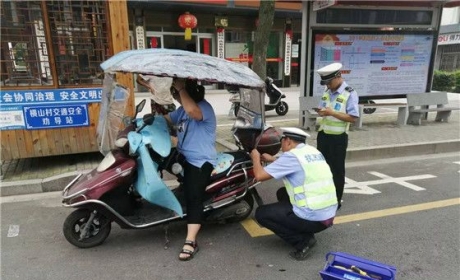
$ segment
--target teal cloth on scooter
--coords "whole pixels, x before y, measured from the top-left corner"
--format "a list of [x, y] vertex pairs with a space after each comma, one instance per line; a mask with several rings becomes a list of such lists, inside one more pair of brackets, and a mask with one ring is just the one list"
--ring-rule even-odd
[[[145, 146], [149, 146], [156, 152], [161, 156], [164, 157], [168, 156], [171, 150], [171, 140], [169, 132], [168, 125], [166, 119], [162, 116], [155, 116], [154, 122], [150, 125], [141, 130], [140, 133], [143, 137], [142, 138], [142, 144]], [[139, 127], [143, 125], [142, 119], [137, 119], [137, 126]]]
[[130, 132], [128, 136], [131, 152], [136, 151], [139, 155], [137, 160], [138, 164], [138, 174], [137, 179], [134, 185], [138, 193], [146, 200], [153, 204], [161, 206], [176, 212], [179, 216], [183, 217], [183, 211], [179, 202], [172, 192], [161, 179], [158, 174], [158, 166], [151, 158], [147, 148], [142, 142], [143, 137], [139, 134], [135, 132]]

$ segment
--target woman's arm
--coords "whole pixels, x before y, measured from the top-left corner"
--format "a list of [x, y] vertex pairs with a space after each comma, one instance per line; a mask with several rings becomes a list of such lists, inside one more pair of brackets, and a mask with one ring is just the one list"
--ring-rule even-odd
[[176, 90], [178, 93], [180, 97], [180, 102], [186, 113], [189, 117], [195, 120], [201, 121], [203, 119], [203, 115], [201, 109], [195, 101], [191, 98], [189, 94], [185, 88], [185, 79], [175, 79], [173, 82], [173, 86]]

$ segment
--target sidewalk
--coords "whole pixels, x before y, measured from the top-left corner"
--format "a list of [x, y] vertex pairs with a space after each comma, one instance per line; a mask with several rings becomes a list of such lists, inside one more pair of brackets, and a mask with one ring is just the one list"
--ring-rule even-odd
[[[365, 115], [364, 130], [353, 130], [349, 132], [349, 146], [346, 162], [387, 158], [460, 151], [460, 115], [459, 111], [453, 111], [448, 123], [440, 123], [434, 122], [435, 113], [430, 113], [427, 121], [422, 122], [422, 126], [414, 126], [410, 125], [401, 127], [396, 126], [395, 121], [397, 112], [389, 113]], [[7, 161], [2, 163], [2, 173], [3, 177], [0, 188], [0, 196], [57, 191], [62, 190], [78, 173], [85, 173], [96, 167], [102, 159], [101, 153], [86, 153], [81, 154], [45, 157]], [[223, 151], [235, 148], [233, 137], [231, 133], [231, 125], [218, 126], [217, 133], [217, 141], [216, 146], [219, 151]], [[289, 126], [298, 126], [298, 120], [290, 119], [270, 122], [276, 127]], [[306, 141], [311, 145], [316, 146], [316, 132], [307, 131], [312, 136]], [[218, 123], [231, 122], [232, 118], [220, 114], [218, 118]]]

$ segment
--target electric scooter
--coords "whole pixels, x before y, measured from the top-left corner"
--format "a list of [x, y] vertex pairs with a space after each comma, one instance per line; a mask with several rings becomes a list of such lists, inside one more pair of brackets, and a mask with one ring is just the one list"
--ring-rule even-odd
[[[115, 81], [115, 73], [126, 72], [169, 76], [194, 79], [210, 82], [234, 83], [246, 89], [253, 104], [252, 109], [263, 108], [263, 94], [264, 82], [251, 70], [238, 64], [205, 55], [178, 50], [156, 49], [120, 52], [101, 65], [106, 73], [104, 81], [98, 130], [98, 144], [101, 151], [105, 156], [97, 168], [86, 174], [80, 174], [64, 188], [62, 195], [62, 206], [76, 209], [68, 215], [64, 222], [63, 229], [65, 238], [72, 244], [80, 248], [89, 248], [102, 244], [110, 234], [113, 221], [124, 229], [143, 229], [178, 221], [186, 217], [187, 213], [181, 193], [181, 181], [182, 167], [173, 152], [167, 120], [161, 115], [147, 114], [140, 118], [136, 118], [146, 104], [145, 100], [138, 104], [132, 117], [123, 117], [129, 97], [129, 91]], [[258, 144], [271, 150], [258, 150], [262, 153], [270, 152], [274, 154], [280, 150], [280, 136], [271, 128], [265, 129], [263, 111], [257, 110], [244, 116], [247, 123], [253, 125], [233, 128], [235, 142], [239, 149], [218, 154], [217, 163], [206, 188], [203, 209], [205, 216], [205, 222], [221, 223], [242, 221], [250, 215], [256, 201], [260, 206], [263, 202], [257, 192], [256, 187], [259, 183], [254, 178], [252, 162], [249, 153], [253, 148], [259, 149]], [[165, 171], [177, 176], [179, 187], [167, 186], [162, 178]], [[126, 127], [120, 131], [121, 121]], [[264, 137], [266, 131], [270, 132]]]
[[[287, 103], [281, 100], [287, 98], [278, 87], [273, 83], [273, 79], [269, 77], [265, 78], [266, 89], [266, 93], [269, 98], [269, 104], [264, 104], [265, 111], [275, 110], [278, 115], [283, 116], [287, 114], [289, 107]], [[226, 88], [232, 95], [229, 100], [232, 104], [233, 112], [236, 117], [240, 108], [241, 99], [240, 98], [239, 89], [234, 86], [230, 86]]]
[[[116, 147], [109, 152], [97, 167], [88, 174], [78, 176], [63, 190], [63, 206], [78, 208], [66, 218], [63, 229], [65, 238], [72, 244], [81, 248], [89, 248], [101, 244], [108, 236], [111, 230], [111, 221], [115, 222], [123, 229], [142, 229], [181, 219], [187, 215], [183, 208], [184, 202], [177, 189], [170, 189], [160, 178], [174, 155], [169, 155], [170, 148], [170, 138], [166, 121], [163, 116], [147, 114], [141, 119], [133, 119], [127, 128], [121, 132], [116, 142]], [[217, 166], [205, 191], [204, 211], [206, 212], [206, 221], [219, 223], [240, 221], [248, 217], [253, 208], [254, 202], [252, 189], [259, 183], [254, 180], [252, 169], [252, 163], [248, 153], [242, 150], [238, 150], [219, 154]], [[175, 161], [170, 171], [180, 176], [181, 166]], [[142, 111], [145, 101], [137, 107], [136, 112]]]

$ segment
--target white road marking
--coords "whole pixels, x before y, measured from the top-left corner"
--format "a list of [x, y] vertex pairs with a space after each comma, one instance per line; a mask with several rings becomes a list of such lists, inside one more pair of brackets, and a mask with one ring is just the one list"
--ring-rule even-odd
[[381, 193], [381, 192], [370, 187], [365, 185], [363, 186], [354, 186], [358, 183], [357, 182], [349, 178], [345, 177], [345, 181], [346, 183], [344, 187], [345, 188], [344, 192], [348, 193], [359, 194], [371, 195], [379, 193]]
[[[398, 184], [413, 190], [416, 191], [426, 190], [425, 189], [425, 188], [420, 187], [410, 183], [403, 181], [401, 181], [397, 180], [399, 181], [394, 181], [394, 183]], [[380, 178], [385, 179], [391, 179], [391, 177], [387, 175], [378, 172], [372, 171], [368, 172], [368, 173]]]
[[[452, 163], [459, 164], [460, 166], [460, 162], [454, 162]], [[460, 170], [457, 172], [460, 173]]]
[[368, 173], [380, 178], [382, 179], [378, 180], [366, 181], [361, 182], [357, 182], [353, 180], [346, 177], [345, 180], [346, 183], [344, 187], [345, 188], [344, 193], [364, 194], [369, 195], [375, 194], [380, 192], [368, 186], [370, 185], [378, 185], [390, 183], [394, 183], [416, 191], [421, 191], [426, 189], [405, 181], [414, 180], [420, 180], [424, 179], [435, 178], [436, 176], [428, 174], [400, 177], [395, 178], [375, 171], [370, 171]]
[[10, 225], [8, 231], [7, 237], [15, 237], [19, 235], [19, 225]]

